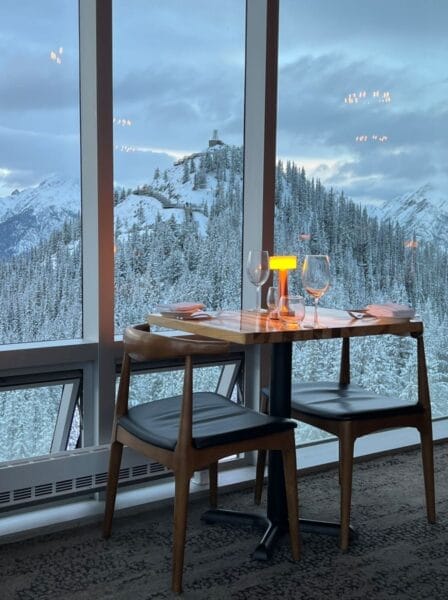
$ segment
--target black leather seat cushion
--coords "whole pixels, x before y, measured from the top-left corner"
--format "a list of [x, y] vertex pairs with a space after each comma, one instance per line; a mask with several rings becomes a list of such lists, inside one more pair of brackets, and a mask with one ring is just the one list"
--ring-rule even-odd
[[[336, 420], [366, 419], [414, 412], [421, 410], [420, 406], [413, 401], [393, 396], [384, 396], [370, 392], [355, 384], [342, 385], [337, 382], [325, 382], [293, 383], [291, 390], [291, 405], [292, 411], [296, 410], [305, 414]], [[262, 392], [269, 396], [269, 390], [265, 387]]]
[[[292, 429], [296, 426], [295, 422], [287, 419], [268, 416], [239, 405], [218, 394], [209, 392], [198, 392], [193, 395], [193, 443], [196, 448], [204, 448], [220, 444], [236, 442]], [[141, 439], [159, 447], [167, 449], [174, 449], [177, 442], [182, 396], [176, 396], [139, 405], [129, 409], [128, 414], [119, 419], [119, 424], [125, 429]]]

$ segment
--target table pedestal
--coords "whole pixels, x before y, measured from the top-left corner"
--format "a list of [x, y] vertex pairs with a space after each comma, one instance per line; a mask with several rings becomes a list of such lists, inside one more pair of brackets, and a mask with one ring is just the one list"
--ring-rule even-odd
[[[282, 456], [280, 451], [270, 451], [268, 468], [267, 517], [258, 514], [219, 509], [209, 510], [201, 517], [206, 523], [226, 523], [238, 526], [247, 525], [265, 528], [263, 536], [252, 556], [258, 560], [268, 560], [271, 556], [276, 543], [281, 536], [289, 531], [287, 512], [287, 506]], [[276, 343], [272, 347], [270, 395], [270, 416], [290, 417], [291, 411], [292, 342]], [[339, 536], [340, 527], [339, 523], [300, 519], [300, 531], [335, 536]], [[352, 538], [355, 532], [351, 529], [350, 534]]]

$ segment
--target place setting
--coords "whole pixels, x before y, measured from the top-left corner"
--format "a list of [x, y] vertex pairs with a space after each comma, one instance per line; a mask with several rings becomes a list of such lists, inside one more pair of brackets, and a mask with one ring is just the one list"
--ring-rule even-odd
[[371, 318], [385, 320], [389, 320], [392, 322], [407, 321], [417, 316], [414, 308], [410, 307], [409, 305], [391, 302], [386, 302], [381, 304], [371, 304], [361, 309], [347, 309], [346, 312], [354, 319], [360, 319]]
[[159, 312], [164, 317], [166, 317], [181, 320], [202, 320], [211, 319], [212, 317], [209, 313], [205, 311], [205, 304], [197, 302], [175, 302], [173, 303], [159, 304], [155, 306], [155, 311]]

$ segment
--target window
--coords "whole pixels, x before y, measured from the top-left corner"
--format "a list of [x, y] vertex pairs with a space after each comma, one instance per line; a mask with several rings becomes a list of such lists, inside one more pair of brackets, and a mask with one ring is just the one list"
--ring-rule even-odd
[[81, 442], [80, 403], [81, 373], [62, 373], [43, 376], [24, 377], [4, 379], [0, 388], [0, 462], [28, 458], [73, 449], [79, 446]]
[[80, 207], [79, 158], [79, 92], [78, 9], [76, 0], [61, 2], [53, 0], [37, 3], [28, 1], [19, 3], [8, 0], [0, 5], [0, 69], [1, 73], [0, 114], [0, 279], [3, 285], [0, 300], [0, 344], [78, 338], [82, 336], [81, 301]]
[[245, 3], [241, 0], [184, 3], [178, 0], [170, 0], [165, 3], [115, 0], [113, 5], [114, 33], [114, 105], [115, 257], [116, 330], [120, 333], [127, 324], [144, 320], [146, 313], [159, 302], [200, 301], [208, 308], [239, 308], [241, 303], [242, 173]]
[[[277, 197], [276, 224], [276, 252], [299, 254], [317, 253], [330, 254], [333, 278], [331, 290], [322, 298], [322, 305], [359, 308], [373, 302], [396, 301], [413, 305], [424, 319], [434, 417], [448, 414], [446, 362], [447, 293], [446, 182], [446, 65], [448, 46], [444, 29], [448, 13], [445, 2], [408, 1], [404, 12], [402, 2], [354, 3], [350, 0], [305, 2], [282, 0], [280, 22]], [[407, 396], [416, 394], [414, 344], [409, 340], [365, 340], [353, 342], [352, 379], [385, 394], [395, 390]], [[306, 378], [337, 378], [339, 348], [333, 342], [313, 344], [296, 349], [295, 372]], [[302, 291], [298, 271], [292, 277], [294, 288]], [[303, 439], [315, 434], [303, 427]]]

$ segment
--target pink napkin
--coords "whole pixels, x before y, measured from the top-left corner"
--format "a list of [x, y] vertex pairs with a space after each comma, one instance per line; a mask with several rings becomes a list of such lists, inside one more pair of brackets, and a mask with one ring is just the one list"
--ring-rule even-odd
[[411, 318], [415, 316], [415, 310], [407, 305], [389, 302], [382, 304], [372, 304], [365, 307], [366, 313], [374, 317], [379, 318]]

